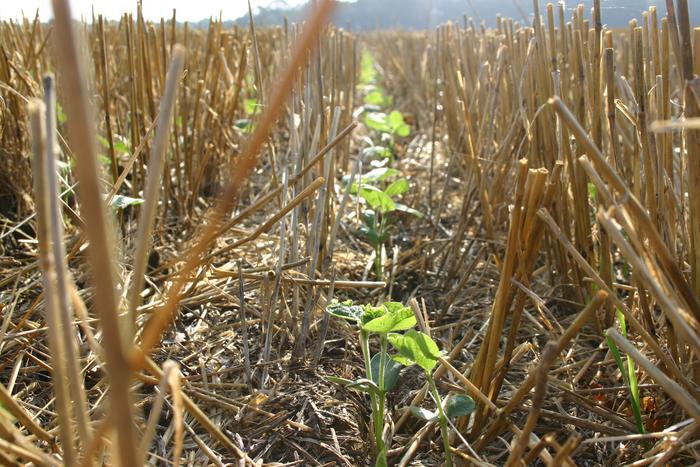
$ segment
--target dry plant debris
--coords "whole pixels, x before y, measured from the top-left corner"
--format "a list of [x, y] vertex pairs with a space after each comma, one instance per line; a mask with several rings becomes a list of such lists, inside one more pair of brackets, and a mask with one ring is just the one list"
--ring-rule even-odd
[[[272, 28], [226, 28], [215, 18], [204, 29], [177, 22], [177, 12], [155, 23], [127, 13], [117, 23], [96, 16], [86, 23], [72, 22], [66, 0], [53, 0], [55, 20], [0, 20], [0, 465], [442, 465], [693, 465], [700, 462], [700, 73], [700, 29], [690, 27], [687, 0], [667, 0], [667, 17], [652, 7], [622, 30], [606, 29], [598, 0], [591, 11], [533, 1], [534, 19], [530, 25], [499, 17], [495, 28], [483, 27], [466, 18], [430, 31], [355, 32], [327, 24], [332, 1], [318, 1], [306, 23]], [[366, 305], [365, 313], [375, 313], [381, 304], [398, 301], [411, 324], [358, 341], [356, 328], [325, 311], [336, 300]], [[392, 357], [407, 364], [423, 361], [409, 348], [425, 344], [430, 366], [381, 366]], [[440, 400], [468, 402], [454, 418], [444, 416]], [[381, 355], [377, 382], [368, 357]], [[385, 370], [399, 381], [385, 392]]]

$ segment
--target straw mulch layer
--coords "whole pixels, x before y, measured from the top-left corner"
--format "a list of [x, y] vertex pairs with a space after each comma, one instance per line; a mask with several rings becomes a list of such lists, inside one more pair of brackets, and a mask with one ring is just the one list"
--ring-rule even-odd
[[[692, 118], [699, 115], [700, 30], [688, 27], [687, 1], [679, 0], [673, 14], [661, 19], [653, 8], [621, 32], [605, 30], [598, 0], [593, 12], [548, 5], [530, 26], [499, 18], [497, 28], [482, 28], [467, 20], [428, 32], [357, 33], [322, 25], [328, 3], [321, 1], [307, 23], [276, 28], [225, 28], [214, 19], [204, 28], [126, 15], [118, 22], [70, 23], [58, 9], [54, 23], [0, 21], [0, 465], [184, 464], [189, 465], [374, 465], [370, 399], [327, 378], [361, 379], [365, 370], [355, 328], [329, 317], [324, 310], [332, 298], [372, 304], [391, 300], [409, 304], [445, 353], [434, 376], [441, 394], [470, 394], [477, 410], [453, 421], [450, 442], [456, 465], [692, 465], [699, 461], [700, 377], [700, 145]], [[404, 368], [397, 389], [388, 395], [386, 424], [391, 465], [439, 465], [445, 460], [438, 425], [411, 416], [410, 405], [434, 409], [420, 370]], [[376, 250], [361, 229], [367, 205], [347, 183], [386, 167], [409, 186], [396, 200], [420, 213], [396, 212], [382, 248]], [[370, 121], [396, 112], [409, 131]]]

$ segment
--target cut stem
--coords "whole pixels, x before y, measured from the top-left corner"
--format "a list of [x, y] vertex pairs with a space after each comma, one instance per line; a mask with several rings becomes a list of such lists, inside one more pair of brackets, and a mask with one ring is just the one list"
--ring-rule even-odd
[[[378, 418], [379, 408], [380, 403], [376, 395], [372, 392], [369, 392], [372, 412], [372, 419], [374, 431], [377, 456], [378, 461], [381, 456], [386, 456], [382, 435], [383, 429], [383, 414], [382, 418]], [[371, 360], [371, 355], [369, 345], [369, 333], [361, 329], [360, 334], [361, 347], [365, 366], [366, 376], [368, 380], [372, 381]]]
[[380, 394], [377, 400], [377, 413], [375, 417], [375, 427], [377, 440], [381, 442], [378, 447], [378, 457], [386, 457], [385, 445], [383, 436], [384, 416], [384, 409], [386, 393], [385, 386], [385, 370], [387, 353], [388, 341], [386, 334], [380, 334], [380, 362], [378, 374], [378, 385], [380, 389]]
[[442, 402], [434, 380], [430, 373], [426, 372], [426, 376], [429, 384], [431, 393], [433, 394], [437, 407], [440, 427], [441, 435], [443, 443], [445, 460], [445, 467], [452, 467], [452, 461], [451, 448], [449, 440], [449, 435], [447, 419], [442, 406]]
[[383, 280], [383, 275], [382, 252], [382, 245], [380, 244], [375, 247], [375, 271], [378, 282]]

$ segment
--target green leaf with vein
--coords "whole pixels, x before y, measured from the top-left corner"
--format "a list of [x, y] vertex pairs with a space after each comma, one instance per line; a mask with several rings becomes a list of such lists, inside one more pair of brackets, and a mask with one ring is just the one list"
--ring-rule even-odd
[[[403, 366], [396, 361], [390, 358], [386, 358], [385, 364], [384, 385], [384, 392], [391, 392], [397, 385], [400, 373]], [[372, 379], [379, 387], [379, 373], [381, 354], [377, 353], [371, 358], [371, 365]]]
[[436, 365], [441, 354], [440, 349], [430, 336], [419, 331], [411, 330], [402, 335], [393, 333], [388, 336], [389, 341], [392, 345], [406, 361], [416, 364], [422, 368], [426, 373], [430, 373]]
[[380, 316], [362, 325], [362, 329], [369, 332], [384, 334], [391, 332], [395, 332], [409, 329], [416, 325], [416, 319], [411, 309], [395, 302], [390, 302], [384, 305], [386, 312]]
[[475, 407], [475, 401], [469, 396], [462, 394], [457, 394], [448, 398], [443, 407], [445, 414], [448, 418], [455, 418], [468, 415], [474, 411]]

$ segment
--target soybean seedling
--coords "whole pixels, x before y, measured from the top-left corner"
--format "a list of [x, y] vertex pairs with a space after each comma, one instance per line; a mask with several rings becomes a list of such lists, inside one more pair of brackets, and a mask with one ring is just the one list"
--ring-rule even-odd
[[[410, 135], [410, 127], [405, 121], [402, 113], [396, 109], [387, 114], [383, 112], [369, 112], [365, 115], [364, 122], [370, 129], [392, 136], [406, 137]], [[371, 99], [375, 103], [380, 96], [372, 95]]]
[[394, 115], [393, 119], [394, 125], [391, 125], [386, 114], [382, 113], [384, 108], [392, 104], [392, 100], [391, 96], [387, 96], [381, 87], [372, 85], [364, 86], [369, 92], [365, 95], [363, 109], [365, 124], [368, 128], [375, 130], [379, 135], [380, 142], [376, 143], [369, 137], [365, 138], [369, 143], [369, 147], [362, 149], [362, 157], [366, 159], [373, 158], [377, 158], [378, 162], [373, 163], [379, 166], [393, 162], [396, 150], [393, 133], [398, 132], [404, 135], [410, 134], [410, 127], [403, 122], [403, 116], [399, 113]]
[[[422, 213], [410, 207], [396, 201], [395, 199], [409, 190], [409, 182], [404, 178], [400, 178], [389, 183], [388, 180], [401, 174], [398, 170], [389, 168], [377, 168], [362, 176], [359, 183], [354, 183], [351, 188], [351, 192], [364, 200], [369, 209], [364, 210], [361, 215], [363, 224], [360, 229], [360, 233], [375, 250], [375, 272], [378, 280], [383, 280], [383, 269], [382, 250], [385, 243], [389, 238], [396, 220], [392, 213], [397, 211], [404, 212], [417, 217], [423, 217]], [[385, 189], [378, 188], [377, 184], [387, 185]]]
[[363, 100], [364, 104], [364, 109], [372, 111], [377, 111], [382, 109], [392, 104], [393, 100], [391, 96], [387, 96], [382, 88], [378, 86], [371, 85], [367, 87], [368, 93], [364, 96]]
[[[368, 305], [363, 306], [355, 305], [351, 301], [339, 302], [335, 301], [325, 309], [329, 314], [355, 323], [359, 329], [359, 336], [365, 369], [365, 377], [354, 381], [342, 378], [331, 377], [329, 380], [368, 394], [370, 398], [372, 411], [372, 418], [376, 447], [376, 467], [387, 467], [387, 448], [384, 438], [384, 418], [386, 394], [396, 386], [401, 368], [400, 362], [394, 358], [390, 358], [387, 353], [389, 333], [411, 329], [416, 323], [416, 319], [411, 309], [397, 302], [388, 302], [376, 307]], [[371, 334], [378, 334], [380, 345], [379, 354], [371, 355], [369, 342]]]
[[392, 158], [395, 151], [395, 137], [406, 137], [410, 135], [410, 127], [405, 121], [402, 113], [397, 110], [383, 111], [394, 103], [392, 97], [387, 95], [378, 83], [380, 75], [372, 55], [368, 52], [364, 51], [361, 58], [361, 70], [358, 85], [365, 94], [363, 101], [364, 123], [370, 129], [376, 131], [384, 142], [388, 142], [389, 147], [373, 146], [375, 152], [383, 157]]
[[364, 122], [367, 127], [378, 132], [382, 143], [387, 143], [392, 156], [396, 154], [396, 137], [406, 137], [410, 135], [410, 127], [405, 121], [402, 113], [396, 109], [388, 113], [382, 112], [367, 112], [364, 117]]
[[393, 347], [398, 351], [399, 355], [392, 358], [405, 366], [416, 364], [422, 368], [428, 381], [431, 393], [437, 405], [437, 414], [419, 407], [411, 407], [412, 413], [420, 418], [429, 421], [438, 420], [444, 447], [445, 465], [451, 467], [452, 463], [451, 451], [448, 434], [448, 418], [453, 418], [470, 414], [474, 410], [475, 404], [471, 397], [464, 395], [454, 395], [448, 398], [443, 405], [432, 374], [441, 354], [440, 349], [430, 336], [419, 331], [411, 330], [403, 334], [393, 333], [389, 334], [388, 339]]
[[360, 63], [360, 70], [359, 85], [363, 87], [368, 86], [373, 86], [378, 81], [379, 75], [374, 58], [370, 52], [366, 50], [363, 50]]

